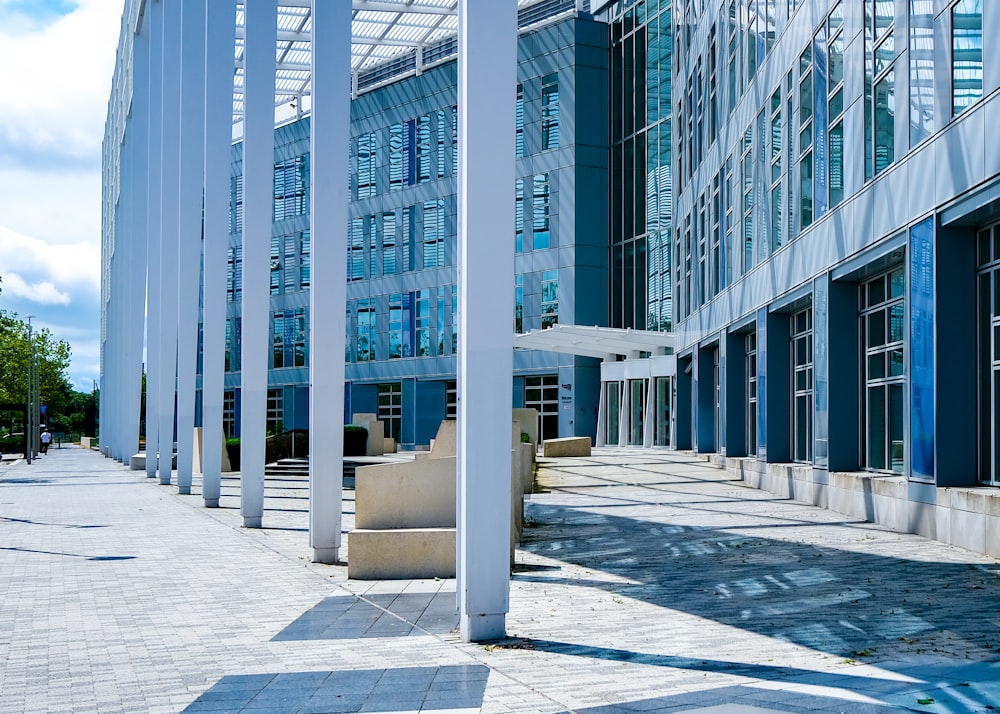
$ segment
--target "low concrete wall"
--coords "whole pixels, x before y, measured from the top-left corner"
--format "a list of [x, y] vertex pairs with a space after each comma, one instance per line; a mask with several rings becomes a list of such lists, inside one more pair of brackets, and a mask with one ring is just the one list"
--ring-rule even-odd
[[92, 448], [91, 445], [92, 441], [92, 437], [81, 437], [81, 447], [88, 449]]
[[129, 466], [131, 470], [139, 470], [144, 471], [146, 467], [146, 454], [142, 452], [131, 456], [129, 460]]
[[377, 414], [367, 413], [358, 413], [353, 415], [351, 424], [364, 427], [368, 431], [365, 456], [381, 456], [385, 454], [384, 431], [384, 423], [378, 420]]
[[914, 533], [973, 551], [1000, 558], [1000, 490], [986, 487], [942, 488], [909, 480], [904, 477], [864, 472], [833, 472], [797, 464], [767, 464], [752, 458], [726, 458], [713, 455], [710, 460], [722, 466], [749, 485], [783, 497], [821, 507], [901, 532]]
[[543, 456], [547, 458], [562, 457], [587, 457], [591, 456], [592, 443], [590, 436], [584, 437], [567, 437], [555, 439], [548, 439], [543, 442]]
[[537, 445], [538, 443], [538, 418], [539, 414], [537, 409], [531, 408], [513, 408], [512, 413], [513, 419], [519, 422], [520, 426], [520, 432], [528, 433], [530, 442]]
[[356, 472], [355, 523], [357, 529], [396, 529], [438, 527], [456, 527], [456, 466], [455, 457], [436, 459], [424, 459], [417, 461], [359, 467]]
[[374, 530], [352, 530], [349, 537], [348, 577], [361, 580], [439, 578], [454, 578], [456, 573], [456, 531], [452, 528], [423, 528], [417, 529]]

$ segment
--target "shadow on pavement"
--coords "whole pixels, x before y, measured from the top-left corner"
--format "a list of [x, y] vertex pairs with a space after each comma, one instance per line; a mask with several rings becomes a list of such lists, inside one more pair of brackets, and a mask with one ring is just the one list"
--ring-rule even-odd
[[465, 709], [481, 707], [490, 669], [481, 665], [461, 665], [371, 670], [328, 671], [251, 675], [230, 675], [222, 678], [183, 711], [189, 713], [202, 712], [266, 710], [292, 713], [369, 711], [376, 712]]

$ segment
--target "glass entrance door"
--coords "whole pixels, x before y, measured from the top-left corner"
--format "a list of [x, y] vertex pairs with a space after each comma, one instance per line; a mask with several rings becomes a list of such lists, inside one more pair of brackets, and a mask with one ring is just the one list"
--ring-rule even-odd
[[539, 440], [559, 438], [559, 428], [558, 375], [552, 375], [525, 377], [524, 407], [537, 409], [540, 416], [540, 429]]
[[671, 426], [671, 414], [670, 410], [672, 391], [670, 377], [656, 377], [655, 382], [655, 404], [656, 414], [654, 436], [654, 443], [658, 446], [671, 446], [670, 432]]
[[645, 379], [634, 379], [629, 381], [630, 396], [629, 407], [629, 445], [634, 446], [643, 446], [643, 420], [645, 408]]
[[610, 446], [617, 446], [619, 442], [620, 414], [621, 401], [620, 400], [620, 383], [616, 381], [606, 383], [606, 424], [605, 443]]

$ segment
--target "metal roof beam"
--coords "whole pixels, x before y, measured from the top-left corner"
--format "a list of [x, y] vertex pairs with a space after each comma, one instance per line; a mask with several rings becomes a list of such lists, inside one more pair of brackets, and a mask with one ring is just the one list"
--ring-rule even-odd
[[[434, 14], [454, 15], [457, 11], [453, 8], [418, 4], [411, 1], [405, 2], [387, 2], [383, 0], [353, 0], [352, 6], [355, 11], [371, 11], [376, 12]], [[311, 8], [311, 0], [279, 0], [279, 7]], [[243, 5], [244, 1], [240, 0], [238, 4]]]

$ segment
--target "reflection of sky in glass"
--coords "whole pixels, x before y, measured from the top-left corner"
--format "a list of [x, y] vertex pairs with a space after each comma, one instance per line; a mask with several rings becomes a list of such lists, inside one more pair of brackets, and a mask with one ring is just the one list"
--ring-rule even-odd
[[910, 72], [910, 144], [915, 144], [930, 135], [933, 129], [934, 109], [933, 82], [933, 37], [934, 5], [933, 0], [910, 0], [910, 39], [909, 50]]
[[982, 96], [983, 55], [982, 50], [982, 0], [962, 0], [952, 9], [952, 62], [953, 111], [956, 115]]

